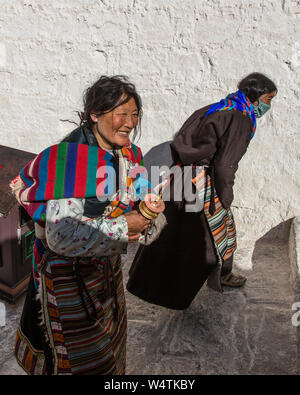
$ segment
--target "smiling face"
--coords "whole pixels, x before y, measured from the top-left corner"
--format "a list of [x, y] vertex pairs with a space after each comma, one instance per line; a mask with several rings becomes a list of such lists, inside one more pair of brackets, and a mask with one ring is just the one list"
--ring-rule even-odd
[[[111, 149], [115, 146], [121, 147], [129, 143], [131, 138], [129, 138], [131, 131], [137, 126], [139, 111], [134, 98], [131, 98], [129, 101], [117, 107], [113, 110], [100, 116], [92, 113], [89, 115], [94, 123], [93, 128], [93, 132], [99, 145], [100, 146], [107, 149]], [[122, 101], [125, 98], [121, 98]]]
[[[259, 97], [260, 100], [266, 104], [271, 105], [271, 102], [274, 97], [275, 97], [277, 92], [276, 91], [272, 91], [274, 92], [266, 93], [264, 94]], [[258, 104], [258, 100], [254, 102], [253, 101], [253, 105], [257, 106]]]

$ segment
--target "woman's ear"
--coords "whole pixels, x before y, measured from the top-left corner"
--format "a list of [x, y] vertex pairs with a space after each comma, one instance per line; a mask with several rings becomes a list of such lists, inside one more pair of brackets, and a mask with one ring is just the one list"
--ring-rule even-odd
[[90, 117], [92, 120], [92, 121], [96, 123], [98, 120], [98, 116], [95, 114], [91, 113], [90, 116]]

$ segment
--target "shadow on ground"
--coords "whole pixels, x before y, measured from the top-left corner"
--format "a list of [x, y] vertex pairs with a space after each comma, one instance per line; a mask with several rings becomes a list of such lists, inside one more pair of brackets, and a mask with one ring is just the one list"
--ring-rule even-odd
[[[291, 308], [294, 298], [288, 254], [287, 236], [290, 222], [288, 221], [271, 230], [265, 235], [249, 247], [249, 254], [252, 254], [252, 270], [242, 272], [237, 266], [236, 270], [248, 276], [247, 284], [241, 289], [225, 288], [222, 294], [213, 291], [204, 286], [200, 291], [189, 308], [184, 311], [174, 311], [147, 303], [126, 292], [128, 319], [127, 374], [222, 374], [226, 375], [231, 374], [299, 374], [299, 368], [297, 364], [297, 329], [292, 325], [291, 318], [293, 313]], [[5, 303], [6, 313], [6, 324], [0, 328], [0, 375], [15, 375], [24, 373], [15, 360], [13, 354], [13, 346], [15, 334], [25, 298], [21, 298], [17, 305], [13, 307]], [[128, 254], [124, 257], [124, 285], [127, 281], [129, 268], [136, 250], [135, 246], [129, 245]]]
[[[243, 272], [249, 280], [242, 289], [225, 288], [222, 294], [213, 291], [204, 286], [186, 311], [174, 311], [146, 303], [127, 293], [129, 337], [128, 342], [128, 373], [136, 374], [299, 374], [297, 363], [297, 338], [296, 329], [291, 322], [294, 297], [290, 274], [290, 264], [288, 259], [287, 232], [290, 220], [273, 229], [256, 242], [252, 255], [252, 271]], [[125, 282], [127, 275], [127, 271], [134, 254], [133, 248], [125, 263]]]

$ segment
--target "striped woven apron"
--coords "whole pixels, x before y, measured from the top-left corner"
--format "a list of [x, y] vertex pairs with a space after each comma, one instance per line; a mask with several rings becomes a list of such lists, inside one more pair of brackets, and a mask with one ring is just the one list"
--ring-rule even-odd
[[[61, 257], [46, 252], [43, 263], [39, 265], [40, 269], [38, 298], [41, 304], [41, 326], [52, 352], [53, 368], [53, 375], [84, 375], [125, 374], [127, 325], [125, 299], [122, 279], [121, 260], [119, 255], [102, 258], [69, 258]], [[15, 355], [18, 362], [29, 375], [47, 375], [45, 356], [41, 350], [35, 350], [19, 328], [17, 334], [15, 344]]]
[[[230, 209], [224, 209], [213, 185], [211, 175], [209, 174], [209, 170], [204, 168], [192, 181], [198, 190], [199, 199], [203, 201], [203, 208], [214, 242], [218, 255], [222, 258], [222, 262], [232, 256], [237, 247], [236, 236], [236, 230], [233, 215]], [[210, 209], [213, 202], [214, 207], [213, 211]]]

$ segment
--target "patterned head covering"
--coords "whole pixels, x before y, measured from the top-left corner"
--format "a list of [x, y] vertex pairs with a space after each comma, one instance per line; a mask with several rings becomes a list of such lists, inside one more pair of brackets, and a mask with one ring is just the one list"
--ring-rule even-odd
[[256, 119], [254, 111], [254, 106], [246, 95], [241, 90], [237, 90], [239, 91], [230, 94], [224, 99], [217, 103], [211, 106], [206, 113], [206, 118], [210, 114], [215, 112], [222, 111], [236, 110], [248, 115], [252, 122], [252, 131], [251, 140], [255, 134], [256, 126]]

